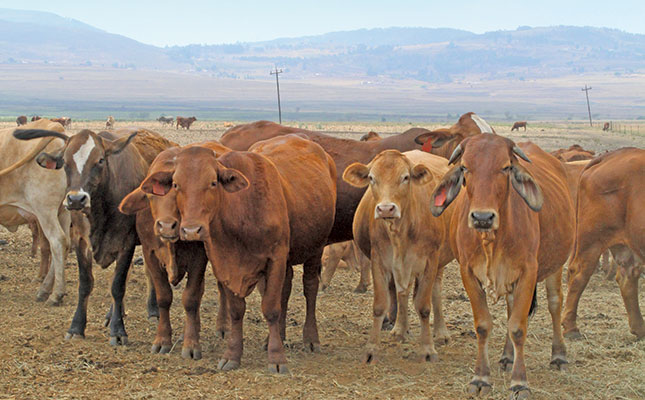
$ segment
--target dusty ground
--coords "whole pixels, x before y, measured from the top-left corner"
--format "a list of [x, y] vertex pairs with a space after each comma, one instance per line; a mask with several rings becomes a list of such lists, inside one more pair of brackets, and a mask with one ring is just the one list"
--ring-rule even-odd
[[[0, 227], [0, 238], [9, 242], [0, 247], [0, 398], [188, 398], [370, 398], [422, 398], [453, 399], [466, 397], [464, 389], [472, 375], [476, 347], [470, 308], [454, 262], [446, 268], [443, 299], [452, 341], [437, 348], [440, 362], [422, 365], [413, 359], [419, 327], [416, 315], [411, 316], [411, 331], [405, 344], [394, 343], [384, 331], [381, 357], [376, 365], [365, 366], [359, 362], [371, 323], [372, 292], [357, 294], [351, 292], [358, 279], [358, 273], [339, 268], [330, 288], [319, 296], [318, 318], [323, 350], [317, 355], [305, 352], [300, 346], [304, 306], [301, 283], [301, 270], [297, 269], [288, 322], [287, 354], [291, 375], [274, 377], [265, 371], [266, 356], [262, 344], [267, 331], [259, 309], [259, 297], [255, 292], [249, 298], [245, 323], [245, 351], [240, 370], [226, 373], [219, 372], [215, 366], [226, 344], [214, 334], [217, 300], [214, 277], [208, 272], [202, 312], [202, 334], [203, 360], [186, 362], [180, 355], [183, 311], [179, 303], [180, 289], [171, 312], [176, 346], [169, 355], [153, 355], [148, 352], [156, 327], [147, 320], [145, 308], [145, 279], [142, 267], [133, 267], [126, 297], [126, 325], [131, 344], [120, 348], [109, 347], [103, 317], [110, 304], [109, 285], [113, 268], [105, 270], [94, 267], [96, 285], [89, 304], [86, 340], [66, 342], [63, 338], [76, 304], [77, 271], [75, 257], [69, 256], [66, 272], [67, 294], [63, 306], [54, 308], [35, 302], [37, 261], [28, 256], [31, 243], [29, 231], [24, 226], [14, 235]], [[539, 288], [539, 310], [530, 325], [526, 352], [529, 381], [536, 399], [645, 399], [645, 341], [637, 342], [629, 332], [626, 316], [617, 285], [600, 274], [595, 274], [583, 296], [579, 312], [579, 325], [585, 337], [579, 341], [567, 341], [570, 371], [561, 373], [549, 369], [551, 325], [543, 286]], [[531, 123], [527, 132], [514, 133], [515, 140], [531, 139], [549, 150], [576, 143], [597, 151], [631, 145], [642, 147], [645, 143], [645, 128], [630, 133], [603, 132], [598, 128], [590, 129], [583, 124], [551, 123]], [[503, 301], [491, 307], [496, 323], [490, 343], [493, 386], [492, 399], [508, 397], [509, 374], [498, 371], [495, 364], [502, 351], [505, 328]], [[182, 144], [221, 136], [225, 123], [198, 121], [190, 132], [160, 129], [158, 123], [140, 123]], [[407, 126], [386, 124], [309, 124], [303, 126], [353, 138], [371, 129], [381, 132], [400, 132]], [[72, 132], [84, 127], [99, 129], [103, 122], [75, 123]], [[492, 124], [500, 134], [509, 135], [509, 125]], [[641, 294], [645, 289], [645, 281], [641, 281]], [[130, 125], [118, 121], [117, 126]]]

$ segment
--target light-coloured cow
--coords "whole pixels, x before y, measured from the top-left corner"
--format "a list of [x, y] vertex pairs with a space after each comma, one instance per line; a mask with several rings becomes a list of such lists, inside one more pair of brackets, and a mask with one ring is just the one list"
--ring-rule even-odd
[[329, 286], [337, 268], [342, 261], [351, 269], [360, 272], [360, 279], [358, 285], [354, 290], [355, 293], [365, 293], [369, 285], [370, 277], [371, 264], [369, 260], [357, 247], [354, 240], [336, 243], [326, 246], [323, 252], [322, 265], [321, 290], [325, 290]]
[[106, 122], [106, 129], [112, 129], [114, 128], [115, 120], [113, 116], [108, 116]]

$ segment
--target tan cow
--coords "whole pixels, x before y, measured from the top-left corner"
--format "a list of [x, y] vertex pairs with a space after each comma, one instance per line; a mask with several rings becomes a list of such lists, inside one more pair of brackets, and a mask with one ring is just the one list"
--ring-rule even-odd
[[106, 122], [106, 129], [112, 129], [114, 128], [115, 120], [113, 116], [108, 116]]
[[[490, 390], [490, 372], [487, 347], [493, 324], [487, 303], [487, 296], [495, 302], [502, 297], [506, 297], [508, 317], [507, 341], [499, 364], [504, 370], [512, 366], [510, 385], [513, 398], [526, 398], [529, 394], [524, 355], [529, 315], [536, 309], [536, 283], [546, 279], [548, 306], [552, 318], [553, 332], [551, 366], [561, 369], [567, 363], [565, 347], [560, 324], [562, 298], [561, 285], [562, 267], [569, 257], [573, 240], [574, 222], [572, 201], [568, 194], [566, 175], [561, 163], [532, 143], [516, 144], [509, 139], [494, 135], [478, 135], [464, 140], [455, 150], [449, 162], [456, 164], [444, 177], [431, 197], [432, 215], [439, 216], [455, 200], [450, 239], [460, 265], [462, 280], [471, 303], [478, 342], [478, 349], [473, 378], [467, 388], [471, 395], [487, 394]], [[465, 192], [458, 196], [463, 185]]]
[[447, 336], [447, 331], [441, 315], [440, 302], [433, 298], [436, 277], [441, 276], [443, 267], [454, 258], [448, 239], [451, 212], [438, 219], [432, 217], [427, 201], [441, 176], [448, 171], [447, 159], [417, 150], [404, 153], [394, 150], [386, 150], [378, 155], [368, 164], [354, 163], [345, 170], [342, 178], [356, 187], [368, 187], [356, 211], [353, 228], [354, 237], [363, 252], [370, 255], [374, 291], [373, 324], [368, 342], [364, 362], [371, 363], [376, 358], [381, 328], [390, 302], [388, 288], [392, 280], [395, 286], [398, 309], [396, 321], [392, 334], [399, 340], [403, 340], [409, 327], [408, 318], [409, 293], [414, 291], [414, 305], [421, 321], [420, 348], [421, 360], [437, 362], [438, 358], [430, 332], [429, 315], [433, 305], [435, 316], [435, 336]]
[[640, 310], [638, 298], [638, 280], [642, 270], [641, 263], [645, 258], [645, 220], [643, 212], [643, 198], [645, 194], [645, 150], [633, 148], [626, 148], [604, 154], [591, 161], [583, 171], [579, 182], [576, 218], [577, 222], [574, 254], [569, 267], [569, 289], [566, 302], [563, 324], [566, 336], [572, 338], [581, 337], [576, 321], [578, 304], [581, 295], [595, 269], [596, 261], [605, 250], [618, 244], [623, 254], [626, 246], [639, 260], [635, 263], [620, 263], [616, 276], [628, 315], [630, 331], [639, 338], [645, 337], [645, 325]]
[[342, 261], [351, 269], [360, 272], [360, 279], [358, 285], [354, 290], [355, 293], [365, 293], [369, 285], [371, 265], [369, 259], [357, 247], [354, 240], [336, 243], [326, 246], [323, 252], [322, 263], [321, 290], [325, 290], [330, 284], [332, 278], [337, 268]]
[[[69, 236], [70, 216], [68, 211], [61, 207], [66, 192], [66, 177], [63, 170], [44, 170], [34, 161], [42, 151], [55, 152], [63, 146], [63, 140], [51, 138], [45, 138], [31, 142], [22, 142], [12, 136], [14, 128], [0, 130], [0, 204], [0, 223], [14, 232], [18, 225], [26, 224], [30, 221], [36, 221], [48, 243], [51, 253], [51, 265], [37, 293], [37, 300], [42, 301], [47, 300], [48, 305], [60, 305], [65, 292], [64, 262], [69, 246]], [[63, 132], [62, 126], [46, 119], [42, 119], [22, 126], [27, 129], [47, 129]]]

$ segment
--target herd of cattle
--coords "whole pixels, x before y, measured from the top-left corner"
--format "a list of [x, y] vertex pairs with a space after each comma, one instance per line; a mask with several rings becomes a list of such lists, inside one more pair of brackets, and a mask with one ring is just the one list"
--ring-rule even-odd
[[[123, 303], [128, 273], [137, 244], [142, 246], [149, 286], [148, 315], [159, 319], [151, 352], [168, 353], [172, 348], [169, 312], [173, 287], [188, 278], [181, 298], [186, 313], [181, 356], [194, 359], [201, 358], [199, 317], [206, 267], [210, 260], [220, 296], [216, 333], [229, 341], [217, 367], [226, 371], [241, 366], [245, 298], [257, 287], [262, 297], [261, 308], [268, 325], [268, 368], [273, 372], [288, 372], [283, 346], [294, 265], [303, 264], [303, 288], [307, 305], [302, 337], [307, 350], [316, 351], [320, 345], [316, 316], [316, 301], [323, 262], [322, 288], [327, 287], [341, 258], [362, 272], [357, 291], [365, 292], [371, 280], [374, 294], [373, 323], [362, 360], [369, 364], [378, 358], [381, 328], [391, 326], [396, 338], [403, 339], [408, 329], [409, 295], [420, 320], [419, 357], [426, 362], [439, 359], [433, 342], [450, 338], [442, 312], [442, 279], [444, 266], [457, 259], [465, 289], [471, 303], [478, 346], [474, 372], [467, 391], [476, 396], [491, 391], [487, 343], [493, 324], [487, 303], [504, 297], [508, 307], [507, 338], [499, 365], [512, 372], [510, 386], [513, 396], [526, 397], [530, 394], [524, 359], [528, 320], [537, 306], [536, 284], [544, 280], [553, 327], [551, 366], [562, 371], [567, 363], [564, 338], [580, 336], [575, 317], [580, 297], [602, 254], [609, 250], [618, 264], [616, 275], [633, 335], [645, 338], [645, 326], [638, 303], [638, 282], [645, 253], [645, 218], [641, 200], [645, 190], [645, 150], [625, 148], [598, 155], [575, 146], [549, 154], [530, 142], [518, 143], [497, 134], [489, 124], [474, 113], [466, 113], [452, 127], [434, 130], [415, 128], [384, 138], [371, 131], [358, 141], [263, 121], [231, 127], [220, 139], [180, 146], [149, 130], [134, 127], [115, 129], [112, 116], [105, 122], [108, 130], [97, 133], [87, 130], [68, 136], [63, 122], [42, 119], [0, 131], [0, 183], [0, 223], [11, 230], [28, 223], [41, 245], [41, 283], [36, 299], [58, 306], [65, 293], [64, 261], [68, 250], [75, 249], [79, 268], [78, 305], [65, 338], [84, 338], [88, 300], [93, 288], [92, 263], [105, 268], [117, 261], [111, 289], [113, 302], [106, 319], [111, 345], [127, 345]], [[568, 293], [562, 319], [562, 272], [568, 260]], [[177, 118], [177, 126], [189, 127], [195, 118]], [[431, 335], [429, 317], [432, 310], [434, 321]]]

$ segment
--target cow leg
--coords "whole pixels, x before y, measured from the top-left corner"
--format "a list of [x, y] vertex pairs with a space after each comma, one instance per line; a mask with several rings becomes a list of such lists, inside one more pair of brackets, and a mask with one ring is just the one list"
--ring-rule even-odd
[[548, 308], [551, 315], [553, 328], [552, 349], [552, 354], [550, 364], [553, 368], [560, 370], [566, 370], [566, 365], [568, 362], [566, 356], [566, 349], [562, 333], [561, 320], [563, 297], [561, 286], [562, 276], [562, 267], [558, 271], [547, 277], [545, 281], [548, 301]]
[[374, 296], [373, 305], [373, 324], [366, 348], [366, 352], [363, 358], [363, 362], [367, 364], [375, 362], [377, 358], [378, 347], [380, 342], [380, 331], [383, 325], [386, 311], [388, 310], [390, 297], [388, 287], [391, 274], [384, 272], [381, 266], [380, 258], [376, 252], [372, 251], [372, 275]]
[[417, 282], [417, 288], [415, 292], [414, 300], [415, 308], [420, 319], [421, 331], [419, 339], [421, 361], [434, 362], [438, 361], [438, 355], [434, 345], [430, 331], [430, 322], [429, 318], [431, 310], [433, 293], [437, 272], [436, 261], [432, 260], [427, 263], [424, 273]]
[[405, 342], [405, 337], [408, 331], [409, 327], [408, 311], [409, 301], [409, 288], [405, 288], [405, 289], [397, 293], [397, 306], [398, 304], [397, 318], [391, 333], [395, 340], [401, 342]]
[[631, 333], [637, 336], [638, 340], [645, 337], [645, 326], [639, 305], [638, 294], [639, 290], [638, 286], [638, 282], [641, 272], [641, 267], [633, 263], [627, 266], [621, 265], [617, 268], [616, 279], [619, 286], [628, 316], [628, 319]]
[[[288, 312], [288, 304], [292, 288], [293, 272], [292, 265], [288, 264], [287, 263], [286, 268], [284, 282], [282, 286], [281, 295], [281, 312], [279, 320], [280, 338], [281, 336], [282, 341], [286, 341], [286, 319]], [[266, 291], [266, 286], [261, 293], [263, 298]], [[269, 338], [267, 335], [266, 346], [268, 350]]]
[[57, 215], [47, 215], [37, 219], [45, 237], [49, 244], [51, 255], [51, 265], [43, 282], [37, 294], [37, 300], [42, 301], [49, 295], [47, 302], [48, 305], [57, 306], [62, 304], [62, 300], [65, 294], [65, 278], [64, 269], [69, 243], [64, 230], [61, 226]]
[[437, 272], [432, 291], [433, 324], [433, 328], [434, 340], [442, 344], [447, 344], [450, 339], [450, 334], [447, 328], [442, 309], [442, 290], [443, 266]]
[[182, 296], [182, 301], [186, 315], [186, 321], [184, 329], [184, 338], [182, 350], [182, 357], [190, 359], [198, 360], [202, 358], [201, 346], [199, 342], [200, 324], [200, 307], [204, 291], [204, 279], [206, 264], [205, 259], [203, 262], [195, 263], [194, 267], [189, 270], [187, 278], [187, 283]]
[[[371, 268], [369, 260], [361, 253], [356, 255], [358, 259], [357, 264], [360, 271], [360, 278], [358, 286], [354, 290], [355, 293], [363, 293], [367, 292], [371, 278], [370, 274]], [[355, 252], [360, 252], [360, 250], [356, 248]]]
[[[502, 355], [499, 361], [499, 365], [501, 370], [506, 372], [511, 371], [513, 365], [514, 359], [514, 348], [509, 333], [506, 334], [505, 344]], [[506, 294], [507, 314], [507, 323], [510, 318], [513, 307], [513, 293]]]
[[146, 276], [146, 281], [148, 293], [147, 306], [148, 321], [153, 322], [158, 322], [160, 316], [159, 313], [159, 307], [157, 301], [156, 291], [155, 286], [149, 273], [149, 269], [146, 267], [144, 267], [144, 271]]
[[[287, 285], [285, 283], [286, 270], [285, 270], [287, 255], [285, 251], [285, 254], [267, 261], [266, 286], [264, 295], [262, 298], [262, 312], [268, 324], [269, 334], [268, 347], [268, 368], [271, 373], [287, 373], [288, 369], [286, 366], [287, 361], [284, 352], [283, 342], [280, 333], [280, 319], [282, 312], [282, 288]], [[320, 264], [318, 265], [317, 275], [320, 271]], [[316, 279], [316, 291], [318, 283]]]
[[170, 352], [172, 345], [172, 329], [169, 314], [173, 299], [173, 292], [168, 281], [168, 276], [164, 267], [163, 269], [155, 255], [148, 255], [146, 249], [144, 248], [145, 267], [155, 289], [156, 300], [159, 316], [155, 338], [151, 347], [151, 353], [157, 353], [164, 354]]
[[220, 338], [224, 339], [226, 332], [230, 332], [230, 318], [227, 303], [227, 298], [224, 292], [224, 288], [220, 281], [217, 282], [219, 297], [219, 302], [218, 315], [216, 321], [216, 335]]
[[533, 298], [536, 281], [537, 265], [533, 265], [527, 264], [524, 275], [518, 282], [513, 292], [513, 305], [508, 322], [508, 330], [507, 334], [511, 337], [514, 349], [514, 358], [513, 367], [511, 375], [510, 389], [512, 393], [511, 398], [528, 398], [530, 392], [527, 379], [524, 355], [524, 346], [526, 339], [528, 323], [528, 315]]
[[393, 329], [397, 319], [398, 305], [396, 289], [394, 281], [391, 275], [388, 280], [388, 287], [387, 294], [389, 297], [389, 308], [387, 314], [384, 319], [382, 326], [382, 330], [389, 330]]
[[130, 267], [135, 248], [132, 246], [118, 255], [116, 268], [111, 288], [111, 291], [114, 303], [113, 304], [112, 313], [109, 325], [110, 331], [110, 345], [126, 345], [128, 341], [123, 319], [124, 312], [123, 299], [125, 294], [127, 277]]
[[92, 260], [87, 257], [88, 253], [87, 248], [88, 244], [81, 240], [75, 247], [79, 272], [78, 303], [71, 325], [67, 332], [65, 339], [80, 338], [84, 338], [87, 318], [87, 306], [89, 297], [93, 289], [94, 281], [92, 270]]
[[42, 232], [43, 231], [39, 231], [39, 237], [38, 241], [40, 248], [40, 265], [38, 279], [39, 282], [42, 282], [48, 273], [51, 262], [51, 250], [49, 242]]
[[329, 287], [331, 280], [336, 271], [341, 259], [342, 254], [338, 251], [332, 250], [328, 248], [324, 253], [323, 258], [325, 262], [322, 271], [321, 286], [321, 290], [324, 291]]
[[241, 358], [243, 351], [243, 320], [246, 308], [246, 304], [245, 299], [234, 295], [228, 288], [224, 288], [224, 292], [226, 297], [231, 321], [231, 333], [228, 339], [227, 349], [224, 353], [218, 364], [218, 369], [226, 371], [236, 369], [240, 366]]
[[303, 289], [306, 300], [306, 312], [305, 323], [303, 327], [303, 338], [304, 346], [307, 351], [316, 352], [320, 352], [320, 341], [317, 327], [316, 312], [316, 306], [319, 283], [319, 279], [321, 270], [321, 265], [322, 247], [316, 254], [304, 263], [303, 272]]
[[471, 304], [474, 320], [474, 325], [478, 342], [478, 349], [474, 376], [468, 385], [467, 390], [470, 395], [486, 395], [491, 391], [490, 378], [490, 372], [487, 343], [492, 330], [493, 322], [487, 304], [486, 295], [480, 283], [474, 275], [468, 265], [460, 264], [460, 270], [463, 283]]
[[27, 220], [29, 228], [32, 234], [32, 246], [30, 255], [32, 258], [36, 256], [38, 251], [39, 245], [39, 239], [41, 238], [41, 234], [37, 219], [28, 218]]

